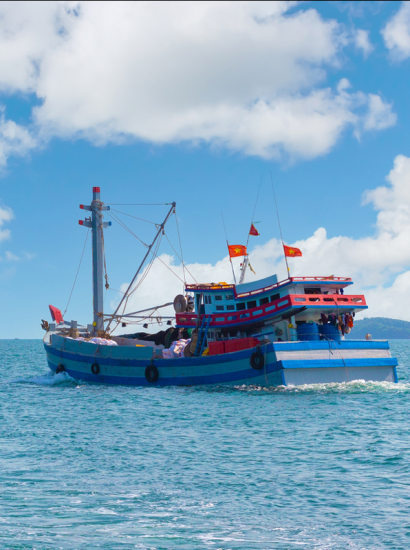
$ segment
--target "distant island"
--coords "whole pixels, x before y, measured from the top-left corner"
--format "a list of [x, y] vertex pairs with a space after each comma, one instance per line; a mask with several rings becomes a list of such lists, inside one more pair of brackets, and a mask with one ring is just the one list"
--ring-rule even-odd
[[372, 317], [374, 318], [356, 319], [354, 323], [354, 327], [350, 334], [346, 335], [346, 339], [364, 339], [366, 334], [370, 333], [373, 339], [410, 339], [410, 322], [401, 320], [381, 317]]

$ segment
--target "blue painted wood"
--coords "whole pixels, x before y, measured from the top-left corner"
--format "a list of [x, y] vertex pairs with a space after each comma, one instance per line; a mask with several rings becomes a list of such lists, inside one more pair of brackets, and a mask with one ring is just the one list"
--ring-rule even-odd
[[[363, 379], [390, 379], [397, 382], [397, 359], [388, 357], [350, 358], [341, 359], [329, 354], [329, 359], [311, 359], [308, 354], [305, 360], [277, 360], [276, 351], [330, 350], [328, 344], [324, 342], [269, 343], [260, 347], [265, 359], [265, 365], [261, 372], [251, 367], [250, 358], [255, 348], [214, 356], [201, 356], [189, 358], [157, 359], [152, 360], [159, 373], [159, 378], [155, 385], [165, 386], [174, 385], [253, 384], [268, 385], [281, 385], [287, 383], [286, 372], [293, 373], [290, 377], [292, 383], [300, 379], [302, 383], [319, 383], [323, 381], [345, 381], [344, 374], [340, 373], [341, 369], [348, 369], [347, 381], [355, 380], [355, 368]], [[151, 359], [137, 356], [145, 348], [136, 348], [132, 346], [116, 347], [100, 346], [53, 335], [53, 344], [44, 344], [50, 369], [55, 372], [58, 364], [63, 364], [68, 374], [77, 379], [99, 383], [135, 385], [151, 385], [145, 378], [145, 368], [151, 363]], [[372, 350], [388, 349], [388, 342], [356, 341], [345, 341], [334, 345], [339, 349], [361, 349]], [[91, 365], [96, 362], [100, 365], [100, 374], [94, 375], [91, 371]], [[297, 374], [311, 372], [311, 375]]]

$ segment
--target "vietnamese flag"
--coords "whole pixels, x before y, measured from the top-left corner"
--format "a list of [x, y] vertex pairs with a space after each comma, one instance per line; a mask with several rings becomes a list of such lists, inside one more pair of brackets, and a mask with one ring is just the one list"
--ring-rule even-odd
[[299, 248], [283, 245], [285, 256], [286, 257], [301, 257], [302, 255], [302, 253]]
[[246, 246], [240, 245], [228, 245], [229, 253], [230, 258], [234, 257], [245, 256], [247, 255], [247, 250]]
[[258, 236], [260, 235], [256, 228], [255, 227], [253, 223], [252, 222], [251, 227], [249, 233], [249, 235], [254, 236]]

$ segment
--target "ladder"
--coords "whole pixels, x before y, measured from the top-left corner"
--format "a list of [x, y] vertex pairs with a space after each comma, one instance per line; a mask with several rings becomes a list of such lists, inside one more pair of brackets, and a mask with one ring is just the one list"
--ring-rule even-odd
[[194, 356], [197, 356], [202, 355], [204, 348], [208, 330], [211, 320], [211, 315], [205, 316], [207, 315], [204, 315], [198, 332], [198, 338], [195, 350]]

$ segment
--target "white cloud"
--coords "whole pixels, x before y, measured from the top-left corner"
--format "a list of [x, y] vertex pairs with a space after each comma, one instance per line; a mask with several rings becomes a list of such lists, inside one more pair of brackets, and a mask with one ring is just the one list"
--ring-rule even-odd
[[[4, 3], [0, 5], [0, 90], [34, 92], [44, 103], [34, 109], [34, 120], [42, 141], [57, 135], [64, 138], [85, 137], [96, 143], [117, 142], [127, 139], [138, 139], [154, 143], [203, 142], [266, 158], [286, 155], [295, 158], [311, 158], [327, 153], [349, 126], [357, 136], [366, 129], [382, 129], [393, 123], [390, 106], [377, 95], [337, 91], [322, 87], [328, 69], [340, 69], [339, 54], [350, 40], [338, 21], [323, 19], [315, 9], [301, 9], [289, 15], [288, 10], [295, 2], [246, 2], [126, 2], [106, 3], [96, 2]], [[355, 36], [356, 45], [367, 54], [371, 48], [366, 31], [358, 30]], [[26, 134], [26, 151], [40, 142]], [[0, 162], [4, 163], [8, 154], [17, 153], [17, 147], [2, 154], [0, 144]], [[365, 107], [372, 111], [377, 102], [377, 116], [366, 118]]]
[[12, 2], [1, 2], [0, 7], [0, 90], [8, 92], [36, 92], [41, 65], [47, 53], [63, 41], [75, 17], [73, 11], [75, 4], [67, 2], [33, 2], [23, 1], [18, 3]]
[[[333, 275], [352, 277], [355, 284], [349, 293], [365, 294], [369, 307], [366, 315], [375, 316], [381, 315], [410, 320], [410, 313], [405, 298], [410, 291], [410, 158], [400, 155], [394, 160], [394, 165], [386, 179], [388, 184], [366, 192], [363, 199], [363, 204], [372, 204], [377, 213], [376, 231], [374, 235], [359, 239], [342, 236], [328, 238], [325, 228], [318, 228], [313, 235], [293, 244], [302, 250], [302, 258], [289, 259], [292, 276], [310, 275], [315, 276]], [[160, 262], [156, 261], [149, 275], [130, 299], [127, 311], [134, 311], [173, 300], [175, 295], [181, 293], [181, 282], [168, 271]], [[273, 239], [262, 245], [255, 247], [250, 256], [251, 263], [257, 275], [247, 272], [247, 280], [257, 280], [278, 272], [279, 280], [287, 278], [281, 243], [278, 239]], [[198, 264], [188, 265], [188, 269], [198, 282], [233, 282], [228, 256], [214, 266], [207, 264]], [[164, 255], [160, 258], [182, 278], [182, 269], [171, 256]], [[167, 314], [172, 315], [172, 308], [168, 308]], [[127, 288], [123, 284], [122, 291]]]
[[10, 230], [8, 229], [3, 229], [3, 225], [6, 223], [10, 222], [14, 217], [13, 211], [9, 208], [4, 206], [0, 206], [0, 242], [6, 240], [10, 238]]
[[361, 50], [365, 58], [373, 51], [373, 47], [370, 41], [369, 36], [369, 31], [361, 29], [357, 29], [354, 35], [354, 41], [357, 49]]
[[389, 49], [393, 58], [399, 61], [408, 58], [410, 55], [410, 3], [407, 1], [403, 1], [399, 10], [388, 22], [382, 31], [382, 35], [384, 39], [386, 47]]
[[380, 130], [394, 125], [397, 120], [397, 115], [392, 110], [392, 105], [384, 102], [383, 101], [380, 96], [372, 94], [367, 94], [368, 110], [363, 121], [365, 130]]
[[17, 124], [11, 120], [6, 120], [6, 119], [0, 107], [0, 169], [5, 167], [8, 159], [11, 155], [24, 156], [31, 150], [39, 145], [38, 141], [30, 132], [27, 128]]
[[9, 261], [20, 261], [20, 257], [17, 256], [9, 251], [6, 251], [5, 254], [6, 260]]

